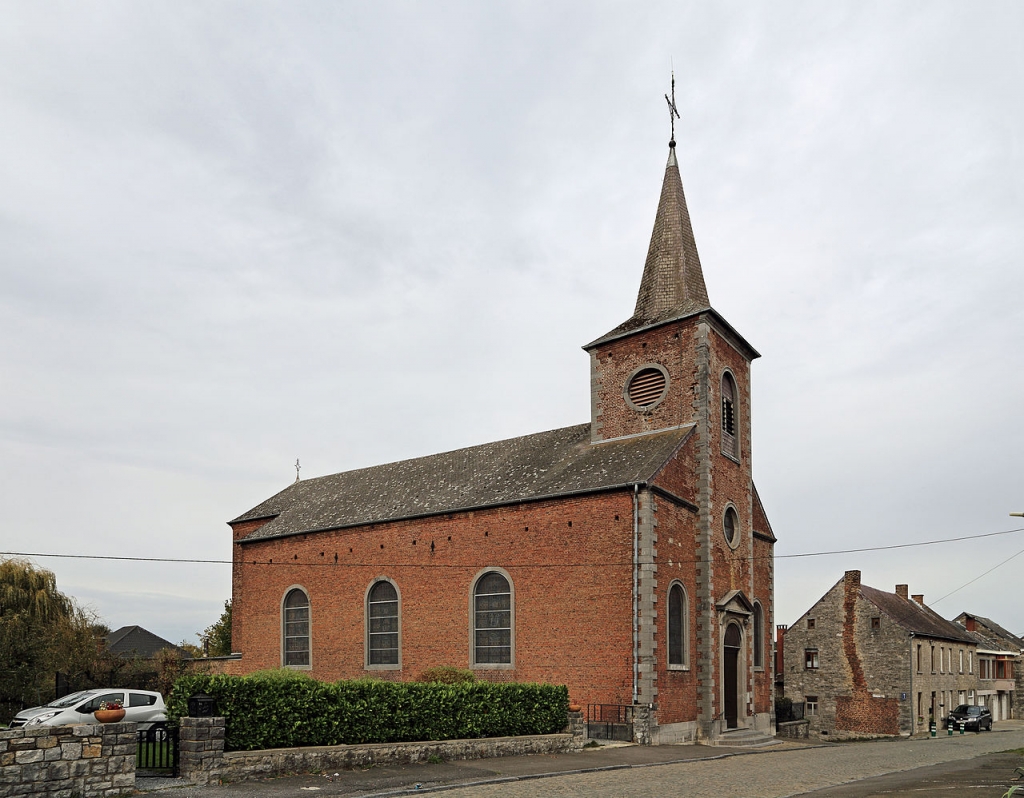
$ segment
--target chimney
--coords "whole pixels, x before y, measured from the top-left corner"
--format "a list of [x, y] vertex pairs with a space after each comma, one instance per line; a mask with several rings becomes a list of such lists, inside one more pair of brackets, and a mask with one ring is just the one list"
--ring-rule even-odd
[[977, 623], [975, 618], [971, 616], [967, 616], [965, 620], [966, 622], [966, 629], [971, 632], [977, 632]]
[[923, 606], [924, 606], [924, 598], [923, 594], [916, 594], [911, 597], [914, 601]]
[[844, 580], [844, 587], [847, 591], [859, 589], [861, 582], [861, 572], [858, 570], [845, 571]]
[[909, 586], [906, 584], [897, 584], [895, 589], [896, 595], [904, 599], [909, 599]]

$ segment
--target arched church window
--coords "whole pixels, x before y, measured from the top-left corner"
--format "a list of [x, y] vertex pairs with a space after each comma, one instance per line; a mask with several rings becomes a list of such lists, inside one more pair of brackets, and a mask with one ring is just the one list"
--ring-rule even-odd
[[283, 634], [283, 666], [288, 667], [310, 667], [310, 604], [308, 596], [302, 588], [297, 587], [292, 589], [286, 594], [283, 604], [282, 618]]
[[754, 602], [753, 629], [754, 641], [753, 650], [754, 668], [764, 668], [764, 626], [763, 611], [760, 603]]
[[738, 394], [735, 381], [730, 373], [726, 372], [722, 377], [721, 390], [722, 402], [721, 425], [721, 448], [723, 453], [733, 457], [738, 457], [738, 405], [737, 400]]
[[399, 666], [400, 642], [399, 596], [395, 584], [385, 579], [380, 579], [372, 585], [367, 595], [367, 665], [371, 667], [376, 666]]
[[686, 593], [681, 583], [675, 581], [670, 588], [668, 599], [668, 662], [669, 666], [685, 667], [688, 663], [687, 652], [688, 630], [688, 610]]
[[476, 582], [473, 589], [473, 665], [482, 666], [507, 665], [512, 664], [513, 598], [510, 582], [504, 575], [495, 571], [490, 571], [481, 576]]

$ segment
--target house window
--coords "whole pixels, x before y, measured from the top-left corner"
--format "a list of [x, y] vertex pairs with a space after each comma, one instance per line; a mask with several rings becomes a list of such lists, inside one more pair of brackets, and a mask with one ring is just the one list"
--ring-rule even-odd
[[880, 630], [880, 617], [871, 617], [871, 628], [873, 631]]
[[917, 671], [919, 674], [922, 673], [922, 644], [917, 644]]
[[670, 668], [682, 669], [688, 665], [687, 656], [687, 628], [688, 618], [687, 599], [684, 588], [679, 582], [674, 582], [670, 588], [668, 599], [668, 663]]
[[805, 697], [805, 715], [809, 717], [818, 715], [818, 696], [809, 695]]
[[959, 673], [962, 674], [964, 673], [964, 650], [961, 648], [959, 651]]
[[808, 618], [807, 621], [807, 630], [811, 630], [815, 629], [815, 625], [816, 619], [814, 618]]
[[754, 635], [753, 656], [755, 668], [764, 668], [764, 642], [763, 640], [764, 634], [763, 611], [760, 603], [754, 602]]
[[931, 673], [934, 674], [936, 673], [935, 655], [935, 648], [933, 644], [930, 648], [930, 661]]
[[973, 665], [974, 665], [973, 651], [968, 650], [968, 654], [969, 674], [972, 675], [974, 674], [974, 669]]
[[481, 576], [475, 583], [473, 591], [473, 666], [499, 666], [512, 664], [513, 597], [509, 580], [499, 572], [491, 571]]
[[396, 586], [385, 578], [374, 583], [368, 592], [366, 612], [367, 624], [367, 654], [366, 663], [368, 667], [381, 666], [398, 666], [400, 661], [399, 597]]
[[945, 647], [940, 647], [939, 652], [939, 673], [944, 673]]
[[737, 394], [736, 385], [732, 375], [727, 372], [723, 375], [721, 384], [722, 404], [721, 431], [721, 452], [734, 458], [738, 456], [738, 429], [737, 406]]
[[805, 669], [819, 669], [819, 658], [818, 649], [805, 649]]
[[283, 663], [285, 667], [310, 668], [310, 604], [306, 592], [301, 588], [295, 587], [286, 594], [283, 604], [282, 620], [283, 628]]

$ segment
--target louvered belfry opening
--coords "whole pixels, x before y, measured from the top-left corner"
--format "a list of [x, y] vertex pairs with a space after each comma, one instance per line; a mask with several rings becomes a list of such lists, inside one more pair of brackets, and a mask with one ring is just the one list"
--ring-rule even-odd
[[636, 406], [642, 408], [651, 406], [660, 400], [666, 389], [666, 376], [661, 370], [654, 368], [645, 368], [640, 371], [630, 380], [627, 391], [630, 402]]
[[723, 376], [721, 387], [722, 397], [722, 452], [735, 457], [738, 456], [736, 432], [736, 390], [734, 381], [731, 375], [727, 373]]

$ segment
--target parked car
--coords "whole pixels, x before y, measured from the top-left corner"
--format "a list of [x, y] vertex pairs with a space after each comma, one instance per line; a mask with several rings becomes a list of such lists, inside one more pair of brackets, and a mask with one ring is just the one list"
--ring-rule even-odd
[[93, 713], [104, 703], [119, 702], [125, 710], [124, 722], [137, 722], [139, 730], [147, 730], [154, 726], [163, 727], [166, 722], [165, 704], [160, 692], [126, 689], [94, 689], [74, 693], [58, 699], [46, 705], [23, 710], [16, 715], [10, 724], [10, 728], [41, 725], [53, 726], [70, 725], [96, 722]]
[[990, 710], [983, 706], [960, 705], [953, 710], [945, 720], [944, 727], [948, 729], [951, 725], [955, 729], [959, 729], [960, 723], [963, 722], [965, 729], [979, 732], [983, 729], [991, 731], [993, 722]]

